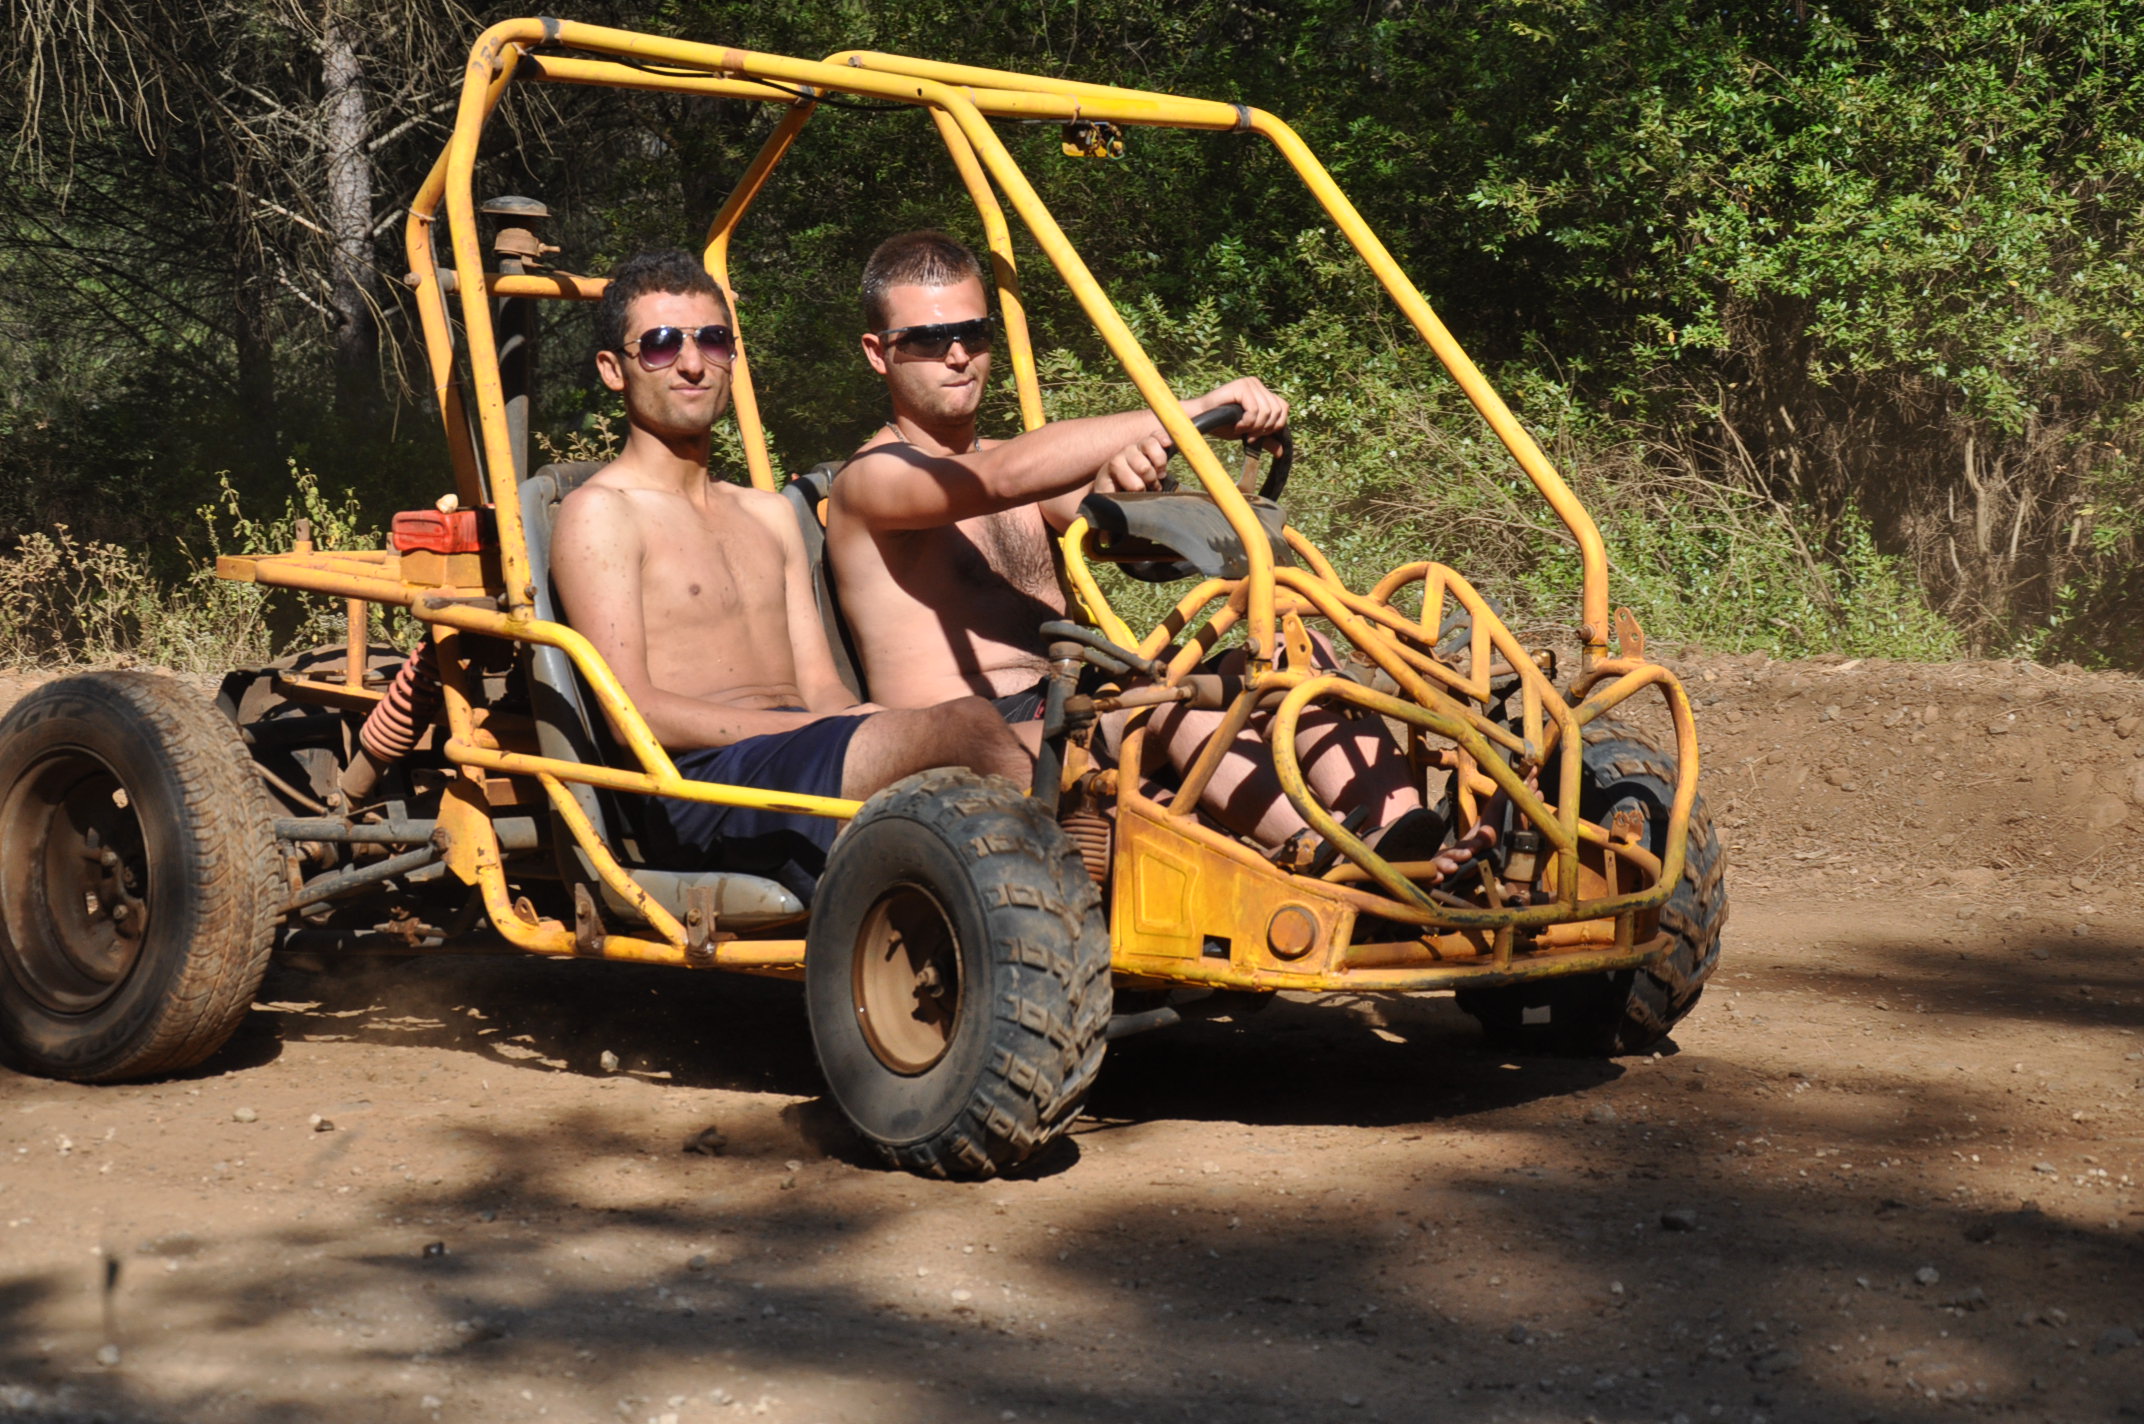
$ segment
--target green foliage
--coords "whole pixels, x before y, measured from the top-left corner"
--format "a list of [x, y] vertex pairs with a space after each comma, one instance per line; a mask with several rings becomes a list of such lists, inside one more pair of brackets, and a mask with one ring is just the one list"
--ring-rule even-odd
[[1809, 374], [1822, 383], [1849, 371], [1899, 370], [1946, 383], [1962, 412], [2014, 433], [2051, 393], [2123, 363], [2144, 299], [2134, 276], [2135, 240], [2126, 220], [2144, 194], [2144, 147], [2135, 134], [2144, 39], [2132, 7], [2095, 0], [1966, 7], [1910, 2], [1752, 14], [1678, 4], [1618, 12], [1580, 4], [1551, 6], [1572, 87], [1553, 111], [1530, 114], [1469, 196], [1502, 219], [1508, 242], [1558, 249], [1562, 278], [1618, 300], [1634, 373], [1737, 347], [1735, 306], [1776, 297], [1806, 303]]
[[[2138, 539], [2144, 480], [2137, 215], [2144, 201], [2144, 28], [2126, 0], [1870, 0], [1833, 4], [1469, 0], [1463, 4], [1105, 0], [1081, 6], [601, 0], [581, 18], [790, 55], [870, 48], [1242, 101], [1289, 119], [1593, 504], [1616, 558], [1617, 587], [1656, 628], [1741, 646], [1951, 649], [1931, 605], [1978, 646], [2144, 667]], [[410, 383], [390, 421], [350, 417], [323, 233], [314, 12], [221, 0], [198, 15], [123, 0], [97, 49], [17, 58], [92, 74], [125, 35], [163, 46], [144, 101], [59, 114], [34, 86], [0, 87], [0, 122], [67, 138], [0, 177], [0, 542], [23, 559], [37, 530], [126, 547], [154, 579], [185, 582], [170, 538], [223, 473], [248, 509], [277, 503], [292, 456], [371, 516], [436, 497], [445, 477], [394, 217], [437, 152], [436, 88], [474, 28], [436, 8], [360, 7], [374, 132], [376, 249], [386, 370]], [[1330, 237], [1287, 166], [1252, 137], [1134, 130], [1123, 162], [1066, 161], [1050, 124], [996, 129], [1114, 302], [1150, 337], [1179, 389], [1251, 370], [1296, 400], [1307, 489], [1295, 513], [1350, 571], [1419, 551], [1448, 558], [1527, 615], [1568, 627], [1575, 588], [1568, 546], [1503, 453]], [[981, 232], [925, 115], [821, 108], [739, 232], [731, 270], [777, 462], [800, 469], [849, 449], [885, 412], [856, 348], [855, 274], [886, 233], [928, 223], [979, 240]], [[477, 189], [543, 198], [563, 267], [598, 274], [647, 244], [692, 244], [779, 117], [773, 107], [518, 84], [487, 138]], [[1132, 394], [1032, 242], [1015, 235], [1054, 413], [1123, 408]], [[535, 422], [565, 446], [612, 402], [590, 377], [585, 307], [545, 310]], [[742, 467], [730, 425], [718, 461]]]
[[[227, 474], [220, 478], [217, 498], [195, 512], [207, 556], [198, 559], [181, 543], [179, 563], [189, 571], [174, 583], [157, 575], [151, 552], [78, 536], [65, 525], [21, 536], [13, 552], [0, 557], [0, 666], [29, 667], [68, 664], [160, 667], [182, 672], [209, 673], [268, 661], [280, 652], [342, 641], [345, 615], [340, 600], [216, 578], [213, 561], [222, 554], [288, 552], [301, 519], [309, 521], [316, 548], [379, 548], [382, 532], [365, 521], [354, 495], [335, 500], [322, 492], [317, 475], [289, 464], [290, 489], [280, 512], [264, 520], [247, 514]], [[390, 636], [382, 609], [372, 609], [373, 638]]]
[[[1715, 486], [1680, 489], [1665, 481], [1642, 508], [1609, 497], [1606, 533], [1616, 574], [1615, 598], [1634, 607], [1655, 636], [1724, 651], [1758, 651], [1791, 658], [1827, 652], [1894, 659], [1943, 659], [1958, 656], [1963, 648], [1957, 630], [1934, 613], [1907, 568], [1877, 551], [1868, 524], [1850, 509], [1827, 529], [1804, 511], [1790, 512], [1741, 491]], [[1823, 561], [1808, 556], [1811, 545], [1833, 550]]]
[[13, 552], [0, 558], [0, 667], [33, 667], [53, 664], [132, 665], [143, 663], [196, 671], [207, 671], [235, 650], [242, 655], [261, 646], [256, 611], [243, 600], [218, 599], [221, 606], [205, 617], [185, 598], [160, 583], [130, 550], [108, 542], [80, 539], [64, 524], [49, 532], [35, 531], [19, 539]]
[[[362, 512], [360, 496], [349, 490], [334, 498], [322, 489], [319, 477], [293, 460], [287, 463], [290, 486], [281, 510], [265, 520], [247, 515], [228, 475], [220, 477], [216, 499], [195, 512], [205, 529], [209, 556], [191, 570], [186, 583], [191, 597], [203, 611], [219, 610], [235, 603], [248, 608], [260, 625], [262, 639], [274, 639], [282, 652], [341, 641], [346, 631], [346, 611], [341, 600], [255, 584], [230, 584], [214, 577], [214, 559], [223, 555], [284, 552], [294, 547], [302, 520], [318, 550], [382, 548], [384, 532]], [[376, 605], [370, 611], [372, 637], [387, 637], [386, 612]]]
[[555, 439], [551, 433], [539, 430], [532, 435], [541, 458], [538, 463], [575, 463], [597, 461], [606, 462], [616, 457], [622, 445], [622, 435], [614, 428], [622, 416], [607, 412], [592, 412], [577, 426]]

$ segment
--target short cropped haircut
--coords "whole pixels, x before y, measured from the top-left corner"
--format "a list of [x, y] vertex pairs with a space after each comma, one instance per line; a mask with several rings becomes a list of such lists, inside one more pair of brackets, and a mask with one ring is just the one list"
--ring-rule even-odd
[[614, 268], [599, 305], [596, 319], [598, 350], [619, 351], [627, 337], [624, 328], [628, 307], [635, 298], [652, 293], [713, 295], [727, 322], [731, 313], [725, 296], [697, 258], [680, 249], [654, 249], [635, 254]]
[[862, 308], [867, 331], [877, 331], [885, 328], [887, 291], [897, 285], [952, 286], [971, 278], [981, 280], [981, 267], [968, 248], [944, 232], [926, 229], [896, 235], [882, 242], [871, 255], [864, 268], [861, 285]]

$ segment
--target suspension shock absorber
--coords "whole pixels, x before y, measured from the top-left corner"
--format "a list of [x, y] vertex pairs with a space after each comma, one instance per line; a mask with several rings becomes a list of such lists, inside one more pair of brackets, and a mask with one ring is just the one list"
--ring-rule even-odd
[[437, 669], [433, 661], [430, 637], [419, 642], [392, 681], [382, 701], [374, 707], [362, 725], [350, 765], [337, 781], [348, 807], [362, 802], [371, 792], [386, 768], [408, 754], [438, 711], [442, 697]]

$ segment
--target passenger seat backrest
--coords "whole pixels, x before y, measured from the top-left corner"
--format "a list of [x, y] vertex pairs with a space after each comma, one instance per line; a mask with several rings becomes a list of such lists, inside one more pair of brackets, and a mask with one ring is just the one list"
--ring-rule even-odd
[[[547, 757], [596, 765], [610, 765], [616, 749], [607, 724], [592, 707], [569, 657], [560, 648], [531, 644], [531, 697], [540, 748]], [[558, 507], [564, 498], [602, 466], [598, 461], [545, 465], [520, 486], [520, 502], [527, 545], [536, 616], [546, 621], [564, 622], [551, 578], [550, 551]], [[574, 798], [609, 843], [634, 860], [645, 858], [637, 837], [626, 836], [625, 817], [617, 799], [583, 783], [567, 783]]]
[[861, 660], [839, 605], [838, 593], [826, 552], [824, 513], [834, 480], [846, 462], [824, 462], [793, 478], [782, 490], [797, 520], [811, 567], [814, 594], [836, 670], [851, 693], [862, 701], [866, 696]]

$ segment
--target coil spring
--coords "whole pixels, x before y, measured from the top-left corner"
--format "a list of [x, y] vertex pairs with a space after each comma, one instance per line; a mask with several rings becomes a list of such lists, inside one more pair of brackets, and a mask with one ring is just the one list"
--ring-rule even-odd
[[1063, 814], [1059, 824], [1071, 840], [1091, 878], [1099, 885], [1105, 882], [1109, 874], [1112, 851], [1113, 825], [1108, 819], [1092, 810], [1083, 808]]
[[431, 656], [432, 648], [429, 637], [421, 641], [398, 671], [381, 702], [370, 713], [360, 728], [359, 739], [366, 752], [382, 765], [396, 761], [409, 753], [440, 707], [441, 695], [438, 673]]

